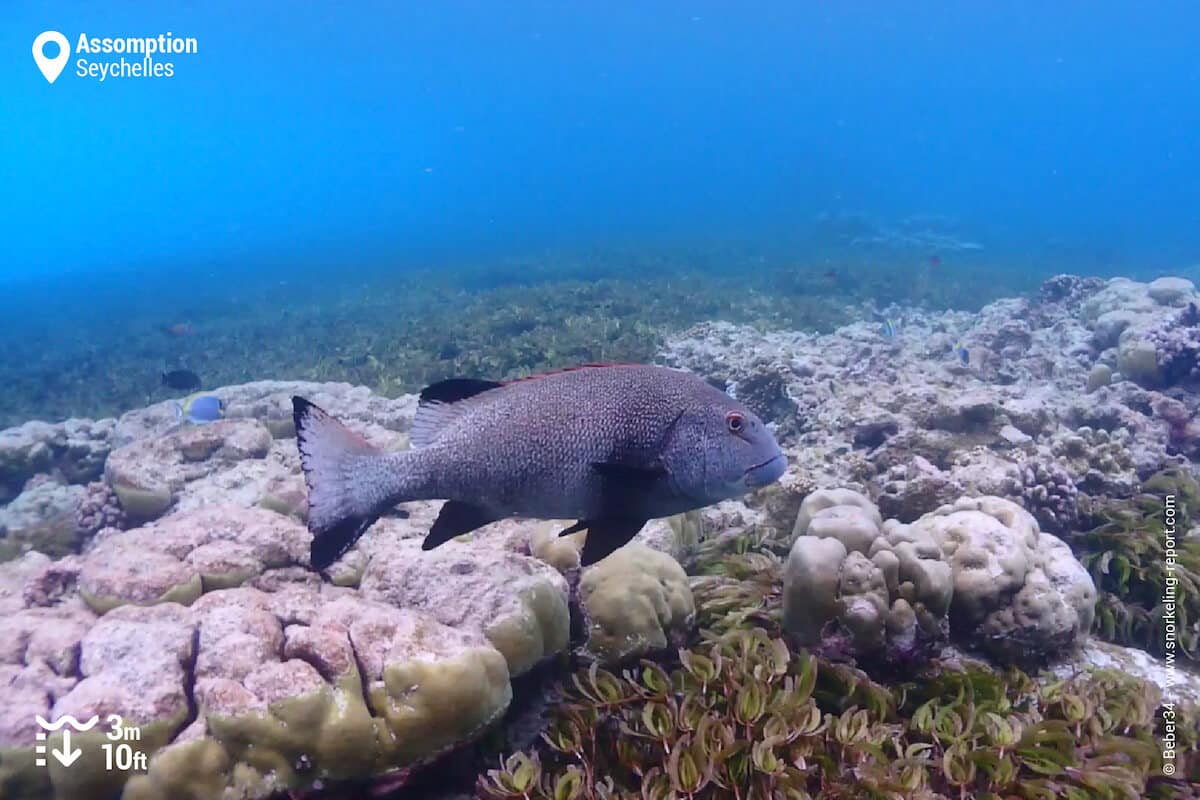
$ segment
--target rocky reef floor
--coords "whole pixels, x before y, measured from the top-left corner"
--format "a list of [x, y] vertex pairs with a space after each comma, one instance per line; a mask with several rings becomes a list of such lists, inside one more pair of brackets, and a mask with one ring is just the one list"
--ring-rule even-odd
[[[343, 383], [261, 381], [219, 388], [227, 418], [207, 425], [179, 424], [169, 400], [107, 419], [29, 422], [0, 432], [0, 799], [482, 796], [490, 798], [741, 797], [1194, 797], [1200, 790], [1200, 418], [1200, 297], [1186, 279], [1141, 282], [1057, 276], [1032, 297], [997, 300], [976, 313], [887, 309], [900, 323], [894, 338], [865, 321], [814, 334], [711, 321], [663, 338], [656, 362], [695, 371], [756, 409], [774, 426], [790, 461], [782, 482], [754, 495], [648, 525], [634, 543], [581, 572], [578, 535], [559, 539], [560, 522], [507, 519], [427, 553], [419, 545], [441, 504], [409, 503], [383, 519], [324, 578], [309, 567], [304, 495], [289, 399], [302, 393], [383, 448], [405, 448], [417, 400]], [[101, 726], [72, 738], [78, 760], [37, 765], [38, 721], [69, 715]], [[112, 714], [139, 734], [127, 744], [147, 760], [107, 769]], [[45, 744], [68, 752], [60, 730]]]

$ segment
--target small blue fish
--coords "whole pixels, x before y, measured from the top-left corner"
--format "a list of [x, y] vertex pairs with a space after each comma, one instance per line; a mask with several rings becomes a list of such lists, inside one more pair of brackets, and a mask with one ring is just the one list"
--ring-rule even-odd
[[960, 364], [965, 367], [970, 365], [970, 350], [961, 340], [954, 345], [954, 352]]
[[223, 401], [212, 395], [199, 394], [187, 398], [175, 404], [175, 418], [194, 424], [205, 424], [222, 419], [224, 415], [225, 406]]
[[892, 341], [896, 339], [900, 325], [899, 320], [891, 318], [884, 318], [881, 327], [881, 335], [887, 340]]

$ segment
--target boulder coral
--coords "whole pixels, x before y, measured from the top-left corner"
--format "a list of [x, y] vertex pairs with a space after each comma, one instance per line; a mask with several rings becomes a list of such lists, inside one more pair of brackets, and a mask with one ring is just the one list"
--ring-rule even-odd
[[24, 490], [9, 504], [0, 508], [0, 562], [33, 550], [55, 557], [60, 557], [79, 550], [89, 534], [81, 526], [80, 511], [89, 493], [83, 486], [62, 484], [50, 479], [29, 481]]
[[1043, 658], [1071, 648], [1088, 635], [1093, 621], [1096, 592], [1092, 579], [1061, 539], [1041, 531], [1035, 518], [1019, 505], [1003, 498], [987, 496], [960, 500], [930, 512], [907, 527], [912, 534], [929, 536], [940, 548], [953, 573], [954, 589], [950, 613], [952, 628], [964, 642], [1005, 662]]
[[432, 551], [422, 551], [414, 539], [378, 549], [364, 571], [360, 589], [364, 597], [397, 607], [423, 611], [449, 627], [479, 629], [505, 657], [512, 676], [523, 674], [548, 657], [567, 649], [571, 621], [567, 604], [567, 582], [557, 570], [539, 560], [500, 548], [475, 547], [459, 542], [449, 542]]
[[1083, 304], [1083, 315], [1092, 327], [1096, 347], [1101, 350], [1115, 349], [1114, 363], [1122, 377], [1149, 389], [1200, 378], [1200, 370], [1196, 370], [1197, 356], [1200, 351], [1200, 318], [1195, 310], [1200, 298], [1192, 282], [1184, 278], [1164, 277], [1145, 284], [1123, 278], [1115, 278]]
[[55, 424], [39, 421], [30, 421], [16, 427], [0, 431], [0, 503], [7, 502], [17, 495], [28, 480], [39, 474], [53, 475], [59, 481], [70, 484], [84, 484], [99, 477], [110, 451], [115, 421], [111, 419], [102, 420], [71, 419]]
[[[1095, 644], [1067, 653], [1091, 625], [1095, 588], [1055, 533], [1070, 537], [1099, 585], [1121, 571], [1119, 557], [1152, 537], [1079, 535], [1076, 510], [1093, 516], [1106, 498], [1138, 498], [1156, 471], [1200, 452], [1200, 411], [1189, 389], [1196, 294], [1187, 281], [1102, 281], [1064, 276], [1047, 282], [1041, 298], [993, 302], [977, 312], [905, 309], [902, 335], [889, 342], [866, 318], [825, 335], [709, 322], [667, 340], [656, 361], [688, 368], [762, 405], [778, 428], [791, 468], [780, 484], [745, 498], [646, 525], [635, 543], [580, 571], [579, 536], [556, 537], [569, 523], [505, 519], [426, 554], [418, 545], [441, 508], [437, 501], [412, 502], [388, 513], [324, 576], [309, 568], [305, 489], [291, 421], [290, 395], [307, 395], [382, 449], [406, 448], [417, 397], [391, 398], [348, 384], [262, 382], [216, 389], [228, 418], [209, 426], [182, 425], [168, 400], [112, 420], [28, 423], [0, 434], [0, 545], [20, 543], [0, 567], [0, 796], [7, 798], [258, 798], [395, 781], [443, 751], [464, 749], [509, 707], [512, 686], [540, 688], [570, 646], [567, 607], [579, 612], [593, 669], [684, 648], [679, 671], [708, 674], [703, 657], [726, 634], [718, 671], [751, 670], [755, 680], [707, 685], [715, 709], [728, 700], [741, 718], [762, 707], [756, 730], [777, 730], [775, 696], [756, 691], [783, 675], [765, 668], [800, 639], [814, 652], [787, 656], [792, 665], [821, 662], [814, 695], [834, 717], [871, 705], [856, 689], [830, 691], [829, 677], [862, 674], [829, 658], [847, 651], [878, 678], [919, 662], [947, 640], [1008, 663], [1055, 655], [1077, 660]], [[34, 767], [35, 714], [117, 712], [143, 728], [150, 770], [134, 775]], [[845, 725], [814, 718], [829, 744], [829, 776], [845, 776]], [[633, 723], [658, 726], [658, 698], [673, 703], [657, 669], [643, 664], [628, 680], [649, 680], [655, 711]], [[776, 771], [770, 746], [760, 742], [730, 760]], [[1146, 379], [1133, 362], [1150, 345], [1160, 374]], [[680, 776], [690, 749], [674, 748], [662, 764]], [[753, 636], [763, 661], [744, 660], [743, 636]], [[57, 519], [66, 544], [36, 532]], [[1162, 594], [1144, 582], [1147, 616]], [[626, 733], [597, 724], [593, 732], [625, 741]], [[953, 348], [961, 340], [970, 350], [966, 365]], [[880, 736], [898, 718], [879, 717]], [[789, 757], [809, 746], [795, 739]]]
[[115, 450], [105, 463], [106, 480], [113, 488], [124, 511], [131, 518], [145, 523], [163, 516], [176, 501], [178, 493], [186, 484], [244, 459], [266, 458], [272, 442], [271, 433], [261, 421], [244, 419], [240, 420], [229, 419], [202, 426], [184, 426], [160, 437], [138, 440]]
[[[27, 605], [7, 615], [0, 627], [5, 646], [0, 652], [0, 783], [5, 797], [69, 799], [119, 795], [124, 784], [127, 798], [261, 798], [327, 780], [364, 779], [423, 761], [478, 735], [504, 712], [512, 696], [508, 660], [478, 628], [446, 626], [427, 613], [371, 600], [354, 589], [278, 580], [272, 592], [248, 586], [207, 591], [186, 606], [166, 599], [147, 606], [126, 602], [99, 616], [76, 597], [50, 606]], [[135, 748], [149, 757], [149, 773], [136, 775], [105, 770], [101, 748], [107, 728], [76, 739], [84, 754], [70, 770], [35, 768], [32, 752], [36, 714], [50, 718], [69, 713], [80, 719], [116, 714], [141, 733]], [[7, 577], [29, 584], [49, 565], [32, 563]]]
[[684, 569], [671, 556], [635, 542], [625, 546], [584, 571], [580, 580], [580, 596], [590, 623], [586, 647], [600, 662], [608, 664], [618, 663], [669, 648], [675, 637], [689, 629], [695, 613], [692, 595]]
[[1092, 624], [1096, 594], [1091, 578], [1062, 541], [1040, 530], [1035, 519], [1017, 504], [999, 497], [965, 498], [941, 507], [908, 524], [893, 520], [879, 522], [879, 514], [865, 496], [848, 489], [816, 491], [803, 502], [784, 571], [783, 610], [785, 627], [807, 645], [829, 644], [831, 636], [850, 639], [853, 655], [890, 657], [911, 652], [916, 644], [945, 638], [947, 620], [956, 642], [983, 651], [1003, 662], [1014, 663], [1057, 654], [1085, 638]]
[[821, 644], [827, 634], [848, 636], [855, 654], [862, 656], [880, 655], [886, 649], [897, 655], [911, 652], [919, 642], [934, 642], [944, 637], [945, 620], [952, 591], [951, 573], [934, 541], [893, 522], [883, 523], [877, 510], [866, 497], [849, 489], [815, 491], [802, 502], [795, 529], [796, 534], [784, 570], [783, 602], [784, 626], [808, 645]]

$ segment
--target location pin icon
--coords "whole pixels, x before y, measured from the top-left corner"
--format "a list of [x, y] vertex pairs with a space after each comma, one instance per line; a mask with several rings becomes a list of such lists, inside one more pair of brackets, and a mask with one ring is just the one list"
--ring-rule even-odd
[[[49, 83], [53, 84], [63, 70], [70, 56], [69, 44], [67, 38], [62, 34], [56, 31], [45, 31], [36, 37], [33, 43], [32, 52], [36, 65]], [[58, 44], [59, 52], [54, 58], [47, 58], [42, 50], [49, 41]]]

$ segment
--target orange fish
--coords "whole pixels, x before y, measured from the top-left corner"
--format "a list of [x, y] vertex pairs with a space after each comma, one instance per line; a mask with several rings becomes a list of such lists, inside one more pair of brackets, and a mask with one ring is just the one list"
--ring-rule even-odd
[[177, 337], [191, 336], [194, 332], [194, 328], [190, 323], [182, 322], [169, 325], [165, 325], [162, 329], [166, 335]]

